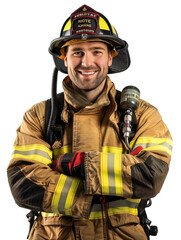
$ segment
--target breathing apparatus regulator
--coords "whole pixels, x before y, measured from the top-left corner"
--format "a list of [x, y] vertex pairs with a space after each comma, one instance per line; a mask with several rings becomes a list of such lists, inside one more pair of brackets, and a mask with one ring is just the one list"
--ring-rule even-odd
[[122, 129], [123, 134], [125, 141], [126, 144], [129, 150], [130, 152], [131, 150], [129, 144], [129, 140], [132, 129], [132, 122], [134, 111], [138, 108], [140, 100], [140, 93], [139, 89], [134, 86], [127, 86], [122, 90], [120, 104], [121, 109], [124, 111], [124, 123]]

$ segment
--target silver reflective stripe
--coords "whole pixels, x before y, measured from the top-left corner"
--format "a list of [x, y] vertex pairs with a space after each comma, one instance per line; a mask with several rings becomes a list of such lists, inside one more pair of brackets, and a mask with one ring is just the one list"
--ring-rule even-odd
[[72, 177], [67, 177], [65, 181], [64, 186], [61, 193], [58, 205], [58, 209], [59, 213], [60, 213], [64, 214], [65, 212], [65, 205], [67, 198], [70, 189], [74, 178]]
[[97, 212], [102, 211], [101, 206], [101, 204], [94, 204], [91, 210], [91, 212]]
[[[123, 200], [122, 199], [114, 201], [105, 203], [107, 204], [108, 215], [110, 216], [118, 214], [125, 214], [138, 215], [138, 206], [140, 202], [141, 199], [127, 199]], [[94, 204], [91, 210], [90, 214], [89, 219], [101, 219], [105, 216], [105, 212], [103, 211], [102, 213], [102, 209], [101, 204]]]
[[116, 153], [110, 152], [105, 152], [101, 153], [101, 175], [102, 193], [103, 195], [120, 196], [124, 195], [123, 194], [122, 172], [122, 164], [121, 153], [117, 152]]
[[109, 194], [114, 196], [115, 195], [116, 195], [115, 181], [114, 168], [114, 153], [108, 153], [108, 159], [107, 157], [108, 167], [108, 176], [109, 190]]
[[119, 200], [111, 202], [108, 203], [109, 207], [110, 208], [125, 207], [133, 208], [137, 208], [139, 204], [139, 200], [138, 199], [136, 203], [136, 201], [126, 200]]
[[171, 151], [172, 151], [172, 147], [169, 143], [165, 142], [163, 143], [158, 143], [160, 144], [156, 143], [143, 143], [135, 144], [134, 149], [140, 146], [144, 148], [142, 149], [144, 149], [154, 146], [158, 145], [163, 146], [170, 150]]
[[19, 154], [27, 156], [30, 155], [39, 155], [40, 156], [48, 159], [51, 160], [50, 156], [49, 155], [49, 154], [44, 151], [37, 149], [33, 149], [35, 150], [26, 151], [14, 150], [12, 154]]
[[25, 145], [17, 146], [19, 145], [14, 146], [14, 150], [12, 155], [12, 159], [21, 159], [40, 162], [44, 164], [49, 165], [52, 163], [52, 151], [48, 148], [45, 146], [41, 144], [31, 144], [29, 145]]

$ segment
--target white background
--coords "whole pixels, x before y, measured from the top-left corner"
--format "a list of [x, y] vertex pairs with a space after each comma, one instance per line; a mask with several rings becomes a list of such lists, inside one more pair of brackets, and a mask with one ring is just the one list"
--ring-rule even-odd
[[[62, 25], [72, 12], [85, 3], [105, 15], [116, 29], [120, 37], [128, 42], [132, 62], [130, 68], [122, 73], [110, 75], [116, 86], [120, 90], [130, 83], [140, 88], [142, 98], [151, 103], [158, 108], [174, 139], [173, 155], [169, 173], [161, 192], [153, 201], [153, 206], [147, 211], [154, 224], [159, 225], [159, 235], [151, 239], [163, 240], [180, 239], [180, 234], [180, 174], [180, 152], [179, 147], [181, 130], [180, 125], [180, 83], [181, 75], [180, 71], [181, 53], [181, 36], [180, 32], [181, 26], [180, 0], [132, 0], [104, 1], [93, 0], [89, 1], [73, 0], [62, 1], [58, 0], [33, 0], [29, 1], [19, 0], [7, 0], [1, 2], [0, 7], [0, 54], [1, 62], [0, 69], [1, 88], [0, 101], [1, 107], [0, 128], [1, 138], [0, 193], [0, 229], [1, 239], [14, 239], [25, 240], [29, 228], [25, 215], [29, 210], [19, 208], [14, 202], [7, 182], [6, 169], [11, 157], [12, 147], [16, 134], [16, 130], [21, 123], [24, 112], [34, 104], [50, 97], [52, 72], [54, 65], [52, 57], [48, 52], [50, 41], [59, 36]], [[60, 73], [58, 90], [61, 91], [61, 80], [66, 76]]]

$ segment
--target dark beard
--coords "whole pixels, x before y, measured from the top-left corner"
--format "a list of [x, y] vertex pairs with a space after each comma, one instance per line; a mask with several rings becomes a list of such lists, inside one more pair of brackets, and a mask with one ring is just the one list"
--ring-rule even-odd
[[95, 88], [87, 89], [83, 89], [83, 91], [88, 92], [92, 91], [99, 87], [105, 79], [105, 78], [99, 83], [100, 84], [94, 87]]

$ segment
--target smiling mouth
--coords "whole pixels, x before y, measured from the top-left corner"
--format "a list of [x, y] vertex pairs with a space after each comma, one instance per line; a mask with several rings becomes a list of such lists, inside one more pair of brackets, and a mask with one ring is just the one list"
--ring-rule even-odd
[[86, 72], [82, 71], [78, 71], [81, 75], [86, 76], [90, 76], [96, 73], [96, 71]]

